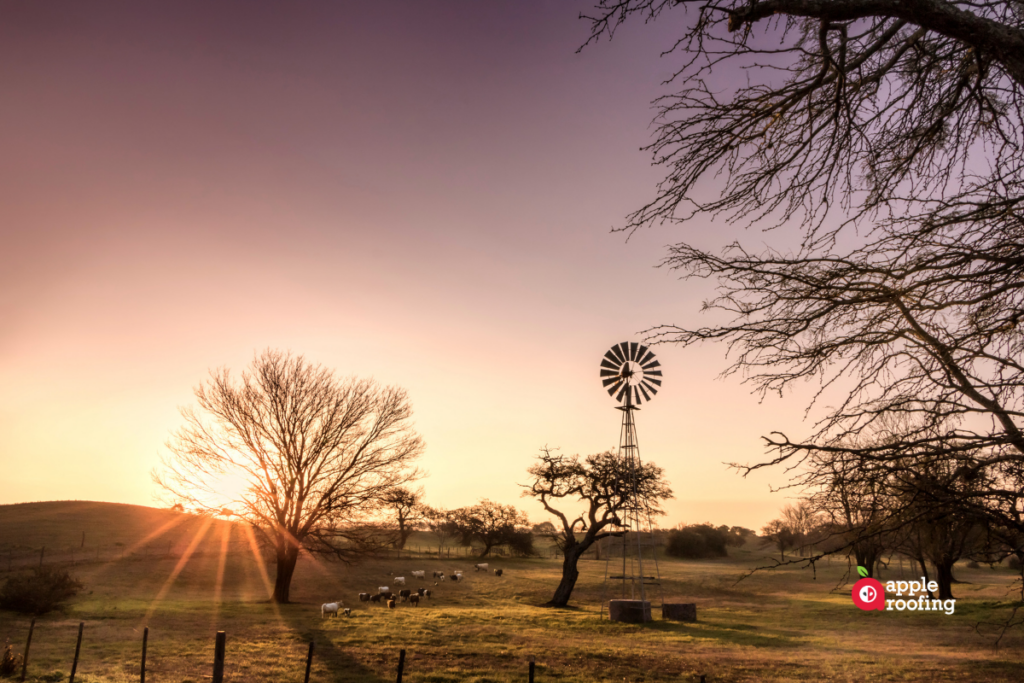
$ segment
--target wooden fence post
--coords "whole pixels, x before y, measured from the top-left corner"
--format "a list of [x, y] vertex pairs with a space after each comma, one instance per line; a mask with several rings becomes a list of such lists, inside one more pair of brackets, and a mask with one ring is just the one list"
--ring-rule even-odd
[[74, 683], [74, 680], [77, 668], [79, 658], [84, 626], [84, 622], [80, 622], [76, 647], [73, 663], [69, 679], [69, 683]]
[[311, 670], [311, 665], [313, 657], [314, 651], [314, 641], [310, 641], [308, 650], [304, 682], [309, 683]]
[[35, 622], [35, 618], [33, 618], [30, 624], [30, 628], [25, 648], [23, 659], [23, 663], [21, 675], [18, 681], [25, 681], [29, 657], [29, 653]]
[[223, 683], [223, 673], [225, 658], [226, 632], [222, 631], [217, 631], [216, 636], [214, 663], [213, 678], [212, 676], [213, 683]]
[[529, 663], [529, 670], [528, 679], [529, 683], [534, 683], [535, 667], [535, 656], [531, 655], [528, 659]]
[[146, 662], [148, 639], [148, 627], [144, 627], [141, 662], [140, 675], [140, 683], [145, 683]]
[[404, 666], [405, 656], [406, 652], [405, 649], [400, 649], [396, 683], [402, 683]]

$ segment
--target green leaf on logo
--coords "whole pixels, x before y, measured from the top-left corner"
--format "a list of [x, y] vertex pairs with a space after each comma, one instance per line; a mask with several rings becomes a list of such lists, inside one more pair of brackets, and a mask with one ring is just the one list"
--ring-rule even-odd
[[864, 578], [868, 577], [869, 573], [868, 569], [862, 566], [858, 566], [857, 569], [858, 574], [863, 578]]

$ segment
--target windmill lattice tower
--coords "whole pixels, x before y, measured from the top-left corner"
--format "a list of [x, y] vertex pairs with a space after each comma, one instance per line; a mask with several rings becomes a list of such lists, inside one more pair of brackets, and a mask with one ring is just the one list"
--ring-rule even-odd
[[[603, 385], [611, 396], [621, 404], [616, 408], [623, 412], [618, 454], [624, 463], [626, 474], [626, 501], [620, 517], [621, 543], [606, 547], [605, 598], [602, 602], [602, 615], [607, 601], [610, 619], [646, 622], [652, 619], [652, 598], [660, 605], [663, 601], [650, 506], [639, 490], [638, 477], [642, 467], [634, 417], [640, 403], [651, 400], [662, 383], [660, 365], [648, 347], [634, 342], [623, 342], [612, 347], [602, 358], [600, 373]], [[618, 601], [609, 595], [614, 592], [619, 594]]]

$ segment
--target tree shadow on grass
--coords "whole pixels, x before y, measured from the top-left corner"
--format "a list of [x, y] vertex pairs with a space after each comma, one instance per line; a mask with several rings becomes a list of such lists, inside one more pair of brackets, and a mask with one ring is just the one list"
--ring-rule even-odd
[[803, 643], [779, 630], [761, 628], [753, 625], [738, 623], [726, 623], [654, 621], [644, 627], [652, 630], [688, 636], [696, 640], [711, 640], [723, 643], [764, 648], [790, 648], [801, 647]]
[[[311, 641], [315, 642], [311, 677], [311, 681], [330, 681], [334, 683], [381, 683], [394, 680], [399, 654], [397, 649], [393, 652], [382, 652], [384, 660], [379, 667], [372, 669], [360, 662], [340, 644], [336, 642], [338, 634], [326, 632], [317, 625], [311, 627], [307, 614], [294, 613], [286, 617], [297, 638], [307, 645]], [[339, 616], [329, 621], [344, 619], [348, 621], [347, 617]], [[302, 659], [302, 671], [304, 675], [305, 659]], [[329, 674], [325, 679], [324, 673]], [[302, 680], [301, 674], [298, 680]]]

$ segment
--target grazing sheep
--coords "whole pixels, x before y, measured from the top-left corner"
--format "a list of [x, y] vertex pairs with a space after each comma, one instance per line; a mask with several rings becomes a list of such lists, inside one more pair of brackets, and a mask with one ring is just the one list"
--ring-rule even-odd
[[415, 578], [425, 579], [425, 570], [415, 570], [410, 573]]
[[371, 603], [372, 602], [377, 603], [381, 602], [382, 596], [382, 594], [374, 594], [376, 595], [371, 595], [369, 599]]
[[346, 617], [351, 617], [351, 608], [344, 608], [343, 612]]
[[381, 593], [382, 597], [385, 601], [392, 599], [395, 595], [394, 593], [389, 591], [382, 594]]
[[343, 604], [340, 600], [336, 602], [326, 603], [322, 604], [321, 608], [322, 618], [329, 614], [337, 616]]
[[382, 586], [378, 588], [378, 592], [382, 594], [387, 592], [391, 589], [387, 586]]
[[494, 569], [494, 572], [495, 576], [501, 577], [503, 574], [503, 569]]
[[399, 592], [399, 595], [402, 601], [407, 601], [411, 594], [411, 591], [408, 589], [404, 589]]
[[366, 602], [370, 600], [370, 595], [369, 593], [361, 592], [363, 593], [359, 593], [359, 600], [362, 602]]
[[444, 572], [440, 571], [433, 571], [433, 578], [436, 579], [440, 578], [442, 581], [444, 578]]
[[458, 574], [454, 574], [450, 576], [450, 581], [455, 582], [459, 582], [462, 578], [462, 576]]
[[422, 587], [420, 587], [416, 589], [417, 593], [417, 595], [422, 596], [423, 596], [426, 589]]
[[409, 602], [414, 606], [418, 606], [419, 600], [419, 596], [414, 594], [409, 597]]
[[395, 609], [396, 605], [396, 601], [394, 599], [390, 599], [389, 601], [388, 599], [387, 605], [389, 609]]
[[402, 577], [395, 577], [393, 578], [393, 582], [397, 585], [405, 585], [405, 578], [404, 576]]
[[485, 571], [488, 567], [488, 563], [481, 563], [474, 565], [475, 572], [476, 571]]
[[427, 598], [430, 598], [431, 594], [431, 590], [429, 589], [425, 589], [427, 590], [424, 590], [423, 596]]

